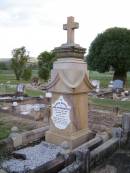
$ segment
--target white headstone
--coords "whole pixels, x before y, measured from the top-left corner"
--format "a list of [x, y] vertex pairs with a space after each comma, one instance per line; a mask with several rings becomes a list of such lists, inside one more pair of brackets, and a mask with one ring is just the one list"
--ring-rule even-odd
[[113, 88], [113, 81], [110, 81], [109, 85], [108, 83], [108, 88]]
[[98, 80], [93, 80], [91, 81], [93, 86], [96, 87], [96, 92], [99, 92], [100, 88], [100, 81]]
[[24, 86], [25, 88], [24, 84], [18, 84], [17, 87], [17, 92], [19, 92], [23, 93], [24, 91]]

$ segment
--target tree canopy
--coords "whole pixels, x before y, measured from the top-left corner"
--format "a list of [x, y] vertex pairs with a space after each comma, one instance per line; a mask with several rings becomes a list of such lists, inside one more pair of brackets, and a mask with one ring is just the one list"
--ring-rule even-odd
[[124, 81], [125, 82], [127, 77], [127, 73], [130, 69], [130, 30], [129, 30], [125, 28], [121, 28], [115, 27], [116, 28], [111, 28], [106, 30], [105, 32], [98, 34], [91, 44], [86, 59], [90, 70], [94, 70], [100, 72], [104, 72], [109, 71], [111, 67], [114, 71], [114, 73], [113, 80], [118, 79], [120, 79]]
[[40, 54], [38, 57], [38, 65], [39, 69], [38, 73], [40, 78], [44, 79], [46, 82], [49, 78], [51, 69], [52, 69], [53, 63], [55, 60], [55, 54], [53, 52], [49, 52], [45, 51], [41, 53]]
[[26, 74], [25, 73], [27, 67], [27, 63], [29, 59], [29, 56], [27, 52], [25, 47], [23, 47], [19, 48], [13, 49], [12, 53], [11, 66], [16, 76], [16, 79], [19, 80], [24, 77], [22, 76]]

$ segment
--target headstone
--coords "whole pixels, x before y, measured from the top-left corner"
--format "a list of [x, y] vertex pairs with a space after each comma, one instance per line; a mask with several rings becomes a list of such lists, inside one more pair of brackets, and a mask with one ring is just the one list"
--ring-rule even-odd
[[98, 80], [92, 80], [91, 82], [92, 84], [96, 89], [95, 88], [96, 92], [99, 92], [100, 88], [100, 81]]
[[113, 81], [110, 81], [108, 85], [108, 88], [111, 88], [112, 90], [113, 86]]
[[60, 47], [54, 49], [57, 59], [56, 63], [54, 61], [51, 79], [51, 83], [47, 85], [48, 91], [52, 93], [51, 104], [51, 108], [50, 129], [46, 133], [45, 137], [46, 141], [52, 143], [61, 145], [66, 140], [71, 150], [72, 149], [80, 145], [84, 142], [88, 140], [92, 134], [88, 127], [88, 93], [93, 89], [93, 85], [89, 81], [87, 70], [87, 64], [83, 61], [84, 57], [85, 49], [74, 43], [74, 30], [79, 25], [75, 23], [73, 17], [68, 17], [67, 21], [67, 25], [64, 25], [64, 29], [67, 28], [67, 41], [66, 45], [64, 44]]
[[21, 83], [19, 84], [18, 84], [16, 88], [17, 94], [19, 96], [23, 95], [25, 86], [25, 85]]
[[114, 92], [119, 92], [123, 90], [123, 81], [119, 80], [114, 80], [113, 83], [113, 89], [112, 87], [113, 91]]

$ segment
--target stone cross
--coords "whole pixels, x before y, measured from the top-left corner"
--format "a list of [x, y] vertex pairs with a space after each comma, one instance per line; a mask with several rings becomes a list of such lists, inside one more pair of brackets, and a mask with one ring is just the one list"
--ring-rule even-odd
[[79, 23], [75, 22], [74, 21], [74, 17], [71, 16], [67, 18], [67, 24], [64, 24], [63, 27], [64, 30], [67, 30], [67, 43], [68, 45], [73, 44], [74, 44], [74, 29], [80, 28], [79, 27]]

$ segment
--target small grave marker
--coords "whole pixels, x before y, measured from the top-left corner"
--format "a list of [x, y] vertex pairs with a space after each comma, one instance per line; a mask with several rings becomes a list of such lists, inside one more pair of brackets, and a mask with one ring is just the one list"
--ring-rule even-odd
[[93, 86], [96, 87], [96, 92], [99, 92], [100, 88], [100, 81], [98, 80], [93, 80], [91, 81]]
[[21, 83], [19, 84], [18, 84], [16, 88], [17, 94], [18, 96], [23, 95], [25, 87], [25, 85]]
[[114, 80], [113, 83], [113, 92], [119, 92], [123, 90], [123, 81], [121, 80]]

